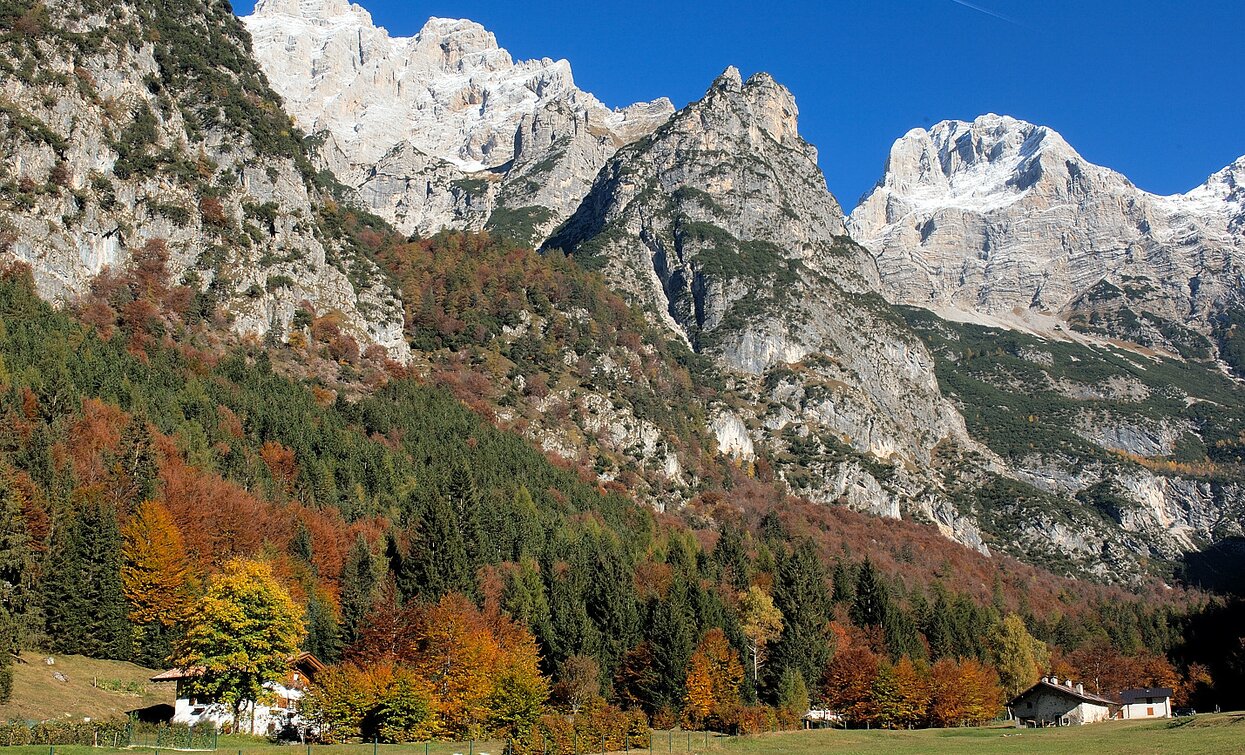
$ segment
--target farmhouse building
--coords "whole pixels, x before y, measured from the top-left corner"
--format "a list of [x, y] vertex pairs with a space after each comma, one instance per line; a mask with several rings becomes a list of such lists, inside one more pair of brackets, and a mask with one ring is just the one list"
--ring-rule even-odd
[[1044, 678], [1008, 703], [1009, 710], [1019, 726], [1040, 727], [1077, 725], [1102, 721], [1112, 718], [1120, 707], [1119, 703], [1085, 691], [1083, 685], [1067, 680], [1062, 683], [1056, 677]]
[[203, 670], [174, 668], [150, 678], [152, 682], [171, 682], [176, 684], [176, 699], [171, 718], [172, 723], [194, 725], [210, 722], [218, 728], [240, 728], [259, 734], [278, 734], [287, 729], [304, 730], [307, 724], [299, 714], [298, 704], [317, 674], [326, 667], [312, 654], [304, 652], [291, 659], [288, 671], [282, 679], [264, 683], [268, 699], [242, 712], [242, 721], [235, 721], [230, 706], [220, 702], [198, 698], [192, 691], [192, 682]]
[[1121, 717], [1127, 719], [1160, 718], [1168, 718], [1172, 717], [1171, 698], [1173, 690], [1169, 688], [1141, 688], [1121, 691], [1122, 704]]

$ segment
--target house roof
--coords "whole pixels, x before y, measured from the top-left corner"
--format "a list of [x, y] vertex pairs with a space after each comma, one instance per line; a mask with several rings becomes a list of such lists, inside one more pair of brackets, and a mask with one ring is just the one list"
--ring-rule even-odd
[[[168, 682], [194, 678], [202, 675], [205, 669], [201, 667], [193, 667], [186, 669], [179, 667], [174, 667], [149, 678], [153, 682]], [[301, 652], [289, 659], [289, 666], [300, 668], [311, 675], [318, 673], [326, 668], [325, 664], [312, 654], [308, 652]]]
[[304, 651], [290, 659], [290, 666], [300, 668], [312, 675], [324, 670], [327, 666], [312, 653]]
[[1130, 703], [1149, 698], [1170, 698], [1173, 694], [1172, 688], [1136, 688], [1124, 690], [1120, 693], [1122, 699], [1124, 703]]
[[201, 667], [194, 667], [187, 669], [179, 667], [174, 667], [149, 678], [151, 682], [162, 682], [175, 681], [197, 677], [203, 673], [204, 669]]
[[1043, 678], [1027, 690], [1021, 693], [1007, 704], [1013, 706], [1019, 701], [1031, 695], [1044, 692], [1049, 693], [1055, 693], [1097, 705], [1118, 706], [1119, 702], [1087, 692], [1079, 691], [1074, 687], [1050, 682]]

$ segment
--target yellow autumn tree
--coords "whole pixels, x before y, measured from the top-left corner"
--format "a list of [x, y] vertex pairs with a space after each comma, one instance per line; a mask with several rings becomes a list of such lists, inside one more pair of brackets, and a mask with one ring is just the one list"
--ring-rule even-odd
[[752, 664], [753, 679], [759, 679], [759, 669], [764, 661], [766, 646], [781, 635], [784, 627], [782, 613], [775, 605], [772, 597], [759, 586], [754, 585], [740, 595], [740, 609], [743, 633], [748, 640]]
[[226, 563], [223, 571], [210, 579], [205, 595], [189, 611], [186, 632], [174, 651], [174, 663], [196, 674], [189, 683], [198, 696], [227, 703], [232, 709], [235, 721], [239, 721], [243, 710], [253, 707], [266, 693], [264, 684], [279, 679], [287, 672], [290, 659], [298, 653], [305, 633], [302, 610], [276, 578], [269, 564], [257, 561], [236, 559]]
[[715, 628], [706, 633], [690, 659], [685, 686], [684, 716], [688, 723], [699, 725], [721, 724], [724, 718], [739, 705], [740, 696], [739, 692], [743, 677], [743, 668], [737, 652], [732, 647], [721, 629]]

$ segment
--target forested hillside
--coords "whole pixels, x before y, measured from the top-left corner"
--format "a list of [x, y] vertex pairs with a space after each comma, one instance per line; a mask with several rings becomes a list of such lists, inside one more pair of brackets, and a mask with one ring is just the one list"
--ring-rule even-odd
[[[187, 626], [185, 609], [231, 558], [263, 559], [305, 612], [306, 646], [328, 660], [349, 659], [340, 673], [416, 673], [422, 656], [375, 636], [386, 625], [419, 648], [427, 611], [451, 612], [492, 631], [515, 653], [511, 632], [529, 635], [539, 678], [553, 683], [553, 705], [603, 698], [620, 707], [732, 728], [757, 724], [746, 706], [757, 701], [797, 710], [804, 696], [873, 707], [873, 683], [856, 682], [857, 703], [841, 700], [843, 663], [867, 673], [959, 674], [981, 680], [988, 697], [996, 668], [1011, 685], [1047, 662], [1079, 677], [1110, 656], [1118, 684], [1188, 682], [1187, 695], [1215, 695], [1204, 669], [1179, 652], [1192, 598], [1151, 602], [1053, 577], [1010, 560], [992, 561], [915, 524], [878, 529], [870, 517], [793, 501], [740, 473], [701, 495], [680, 519], [662, 515], [600, 485], [590, 471], [558, 467], [512, 432], [498, 430], [444, 390], [407, 376], [394, 363], [373, 375], [377, 387], [351, 401], [315, 380], [294, 380], [271, 369], [288, 351], [227, 340], [176, 318], [179, 287], [165, 283], [159, 248], [148, 256], [99, 283], [77, 311], [90, 314], [90, 326], [41, 302], [21, 267], [10, 268], [0, 285], [0, 333], [4, 542], [0, 551], [8, 640], [51, 650], [162, 664]], [[438, 698], [415, 731], [452, 735], [485, 725], [459, 710], [497, 693], [486, 678], [451, 700]], [[706, 652], [741, 664], [723, 699], [697, 700], [695, 677]], [[1052, 657], [1010, 670], [1002, 651], [1006, 631], [1048, 642]]]

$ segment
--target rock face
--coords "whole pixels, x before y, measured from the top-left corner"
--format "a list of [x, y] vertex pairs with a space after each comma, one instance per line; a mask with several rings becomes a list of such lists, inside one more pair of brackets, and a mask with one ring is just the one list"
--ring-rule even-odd
[[253, 37], [256, 57], [299, 125], [309, 132], [323, 132], [331, 156], [324, 159], [342, 181], [357, 189], [369, 207], [407, 233], [427, 234], [445, 228], [480, 229], [497, 212], [493, 225], [524, 240], [540, 239], [572, 212], [598, 170], [618, 147], [641, 137], [667, 119], [674, 108], [664, 99], [612, 111], [575, 86], [568, 62], [545, 59], [515, 62], [486, 29], [471, 21], [433, 18], [412, 38], [393, 37], [373, 23], [367, 11], [344, 0], [259, 0], [252, 15], [244, 19]]
[[712, 424], [721, 452], [749, 460], [760, 445], [781, 462], [780, 472], [796, 493], [888, 516], [912, 515], [940, 522], [951, 536], [980, 547], [981, 541], [973, 525], [957, 515], [947, 499], [929, 492], [935, 447], [972, 448], [959, 414], [940, 394], [928, 351], [877, 294], [878, 271], [871, 255], [844, 235], [843, 215], [816, 164], [816, 152], [797, 133], [798, 110], [790, 93], [764, 73], [744, 81], [733, 67], [716, 80], [703, 99], [685, 108], [653, 134], [621, 150], [602, 169], [581, 207], [546, 245], [569, 252], [584, 265], [600, 269], [608, 282], [713, 361], [730, 385], [729, 406]]
[[1117, 172], [1087, 162], [1055, 131], [1004, 116], [987, 115], [970, 122], [944, 121], [927, 130], [915, 129], [894, 143], [882, 179], [850, 216], [851, 236], [876, 254], [887, 297], [893, 301], [990, 317], [994, 323], [1051, 331], [1059, 324], [1192, 356], [1206, 354], [1216, 314], [1241, 304], [1245, 247], [1245, 157], [1187, 194], [1164, 197], [1143, 192]]
[[[149, 2], [97, 3], [48, 2], [46, 24], [23, 42], [6, 42], [3, 54], [11, 63], [38, 53], [38, 75], [27, 75], [23, 66], [6, 65], [0, 77], [4, 194], [0, 207], [1, 254], [30, 264], [41, 295], [56, 301], [72, 300], [105, 266], [125, 264], [131, 251], [156, 238], [168, 240], [172, 276], [198, 287], [205, 299], [227, 314], [237, 332], [285, 337], [297, 308], [307, 301], [314, 313], [336, 312], [346, 330], [364, 344], [378, 343], [400, 359], [407, 354], [401, 307], [374, 264], [352, 252], [345, 240], [321, 225], [321, 190], [309, 179], [312, 170], [275, 98], [249, 59], [245, 33], [229, 11], [195, 3], [174, 10]], [[227, 93], [215, 101], [196, 86]]]

